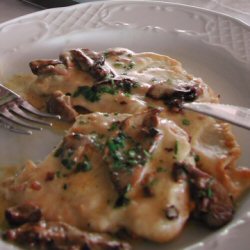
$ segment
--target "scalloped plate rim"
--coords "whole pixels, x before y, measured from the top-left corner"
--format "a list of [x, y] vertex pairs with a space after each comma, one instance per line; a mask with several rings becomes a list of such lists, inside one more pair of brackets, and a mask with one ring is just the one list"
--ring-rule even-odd
[[[140, 4], [144, 5], [151, 4], [159, 4], [163, 6], [182, 8], [201, 12], [207, 14], [211, 15], [215, 15], [227, 18], [241, 26], [250, 31], [250, 25], [239, 19], [232, 17], [227, 14], [225, 14], [212, 10], [208, 10], [203, 8], [191, 6], [184, 4], [179, 4], [167, 2], [159, 1], [112, 1], [108, 2], [104, 1], [98, 1], [96, 2], [91, 2], [83, 3], [78, 5], [79, 8], [83, 8], [87, 5], [97, 5], [102, 4], [112, 6], [117, 6], [121, 4], [127, 3], [132, 4]], [[7, 25], [17, 23], [28, 18], [35, 18], [38, 16], [42, 15], [47, 12], [55, 12], [67, 9], [73, 9], [77, 7], [75, 6], [68, 6], [70, 7], [65, 7], [57, 8], [46, 10], [42, 10], [38, 12], [32, 13], [4, 22], [0, 24], [0, 29], [4, 28]], [[199, 245], [200, 242], [196, 243], [184, 249], [200, 249], [200, 246], [203, 250], [206, 245]], [[211, 235], [207, 237], [205, 237], [203, 242], [205, 243], [209, 241], [211, 243], [214, 237], [215, 236]], [[8, 247], [3, 249], [13, 249], [11, 244]]]
[[[206, 9], [201, 7], [186, 5], [188, 4], [159, 1], [149, 1], [151, 0], [142, 1], [134, 0], [136, 1], [131, 0], [125, 1], [127, 0], [112, 1], [108, 2], [103, 0], [101, 1], [88, 2], [77, 4], [78, 7], [81, 8], [84, 6], [89, 4], [94, 5], [102, 4], [102, 3], [106, 5], [118, 5], [123, 3], [136, 4], [149, 4], [149, 3], [153, 4], [158, 3], [158, 4], [167, 5], [179, 8], [192, 9], [198, 11], [200, 11], [206, 13], [213, 14], [228, 18], [232, 20], [233, 22], [237, 22], [238, 24], [242, 25], [250, 31], [250, 25], [245, 22], [239, 18], [233, 17], [225, 13], [222, 13], [218, 11]], [[59, 10], [69, 9], [73, 9], [77, 6], [76, 5], [72, 5], [72, 6], [63, 7], [59, 7], [50, 9], [46, 9], [20, 16], [21, 17], [14, 18], [10, 20], [0, 23], [0, 29], [4, 27], [4, 26], [13, 22], [17, 22], [24, 19], [25, 18], [36, 16], [47, 12], [55, 12]]]

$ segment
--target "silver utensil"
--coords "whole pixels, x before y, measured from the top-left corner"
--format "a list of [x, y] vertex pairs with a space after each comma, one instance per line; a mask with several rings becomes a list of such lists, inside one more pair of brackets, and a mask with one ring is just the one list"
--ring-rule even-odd
[[[25, 134], [32, 134], [31, 130], [42, 130], [42, 126], [37, 126], [33, 124], [26, 122], [29, 121], [36, 124], [48, 126], [52, 126], [52, 123], [42, 120], [41, 121], [41, 117], [49, 118], [53, 118], [60, 119], [60, 116], [46, 113], [40, 111], [36, 109], [26, 101], [22, 99], [19, 95], [14, 92], [1, 84], [0, 85], [0, 126], [5, 128], [13, 132]], [[230, 123], [246, 129], [250, 130], [250, 109], [242, 107], [231, 105], [212, 103], [206, 103], [193, 102], [189, 103], [184, 103], [183, 108], [207, 115]], [[33, 116], [34, 114], [37, 118]]]
[[[13, 132], [25, 134], [32, 134], [31, 130], [42, 130], [42, 126], [33, 125], [36, 124], [48, 126], [52, 126], [52, 123], [45, 121], [41, 119], [43, 117], [60, 119], [60, 116], [46, 113], [40, 111], [36, 109], [26, 101], [21, 98], [20, 96], [1, 84], [0, 85], [0, 126], [5, 128]], [[35, 124], [28, 123], [27, 121], [34, 123]], [[34, 117], [34, 115], [38, 117]]]
[[190, 110], [220, 119], [240, 127], [250, 130], [250, 109], [243, 107], [236, 106], [232, 105], [223, 104], [211, 103], [203, 103], [193, 102], [191, 103], [184, 103], [183, 106], [186, 109]]

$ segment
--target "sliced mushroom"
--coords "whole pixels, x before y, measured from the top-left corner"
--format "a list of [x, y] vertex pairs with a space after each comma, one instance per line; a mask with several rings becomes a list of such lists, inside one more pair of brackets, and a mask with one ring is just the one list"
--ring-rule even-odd
[[88, 171], [91, 169], [91, 165], [89, 161], [88, 155], [92, 155], [99, 152], [96, 149], [88, 136], [78, 133], [71, 133], [66, 136], [61, 144], [56, 150], [54, 154], [54, 156], [59, 158], [63, 166], [67, 169], [66, 173], [70, 173], [67, 171], [76, 172]]
[[25, 244], [29, 246], [34, 246], [38, 249], [63, 250], [80, 250], [84, 249], [93, 250], [130, 250], [131, 248], [129, 244], [115, 240], [105, 235], [90, 233], [81, 231], [76, 228], [69, 225], [65, 223], [59, 222], [49, 222], [41, 221], [37, 223], [27, 223], [17, 228], [8, 230], [3, 235], [5, 239], [21, 244]]
[[151, 98], [159, 100], [163, 100], [163, 102], [167, 105], [170, 110], [176, 111], [180, 111], [182, 107], [182, 103], [185, 102], [191, 102], [197, 99], [198, 97], [202, 92], [201, 88], [197, 85], [187, 85], [179, 87], [174, 87], [165, 83], [159, 83], [150, 87], [146, 95]]
[[17, 226], [17, 225], [21, 225], [28, 222], [36, 222], [40, 220], [42, 216], [42, 215], [41, 211], [39, 207], [31, 203], [27, 203], [8, 208], [5, 212], [5, 216], [9, 224]]
[[47, 102], [47, 110], [49, 113], [56, 114], [60, 115], [64, 121], [73, 122], [78, 114], [72, 106], [71, 101], [71, 97], [63, 94], [61, 91], [55, 91], [50, 97], [48, 101]]
[[60, 60], [36, 60], [29, 63], [32, 72], [36, 75], [63, 75], [67, 74], [67, 70], [64, 65]]
[[[178, 169], [177, 173], [182, 174], [178, 176], [183, 176], [185, 172], [189, 180], [190, 185], [191, 195], [195, 203], [195, 208], [193, 212], [195, 218], [202, 221], [209, 227], [214, 228], [218, 228], [226, 224], [233, 219], [234, 212], [234, 208], [232, 199], [230, 195], [227, 191], [218, 181], [208, 174], [197, 168], [193, 166], [180, 163], [175, 163], [173, 170], [174, 172], [176, 167]], [[182, 173], [180, 169], [184, 169]]]
[[[81, 70], [88, 72], [92, 75], [91, 76], [97, 80], [102, 80], [109, 77], [113, 77], [115, 75], [114, 74], [104, 63], [104, 57], [103, 59], [93, 60], [90, 56], [89, 57], [90, 53], [88, 50], [78, 49], [74, 49], [76, 50], [71, 50], [72, 56], [77, 64], [78, 64]], [[93, 52], [91, 55], [93, 56]]]

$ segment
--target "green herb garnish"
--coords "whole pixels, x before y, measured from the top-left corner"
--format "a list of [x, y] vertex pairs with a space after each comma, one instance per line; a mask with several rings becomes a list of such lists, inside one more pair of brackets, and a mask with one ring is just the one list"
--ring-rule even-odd
[[127, 70], [128, 70], [132, 69], [135, 65], [135, 62], [132, 61], [127, 65], [123, 67]]
[[198, 194], [199, 197], [204, 198], [212, 198], [213, 196], [213, 192], [211, 188], [209, 187], [210, 188], [200, 190]]
[[117, 68], [121, 68], [124, 67], [124, 63], [118, 61], [114, 63], [113, 62], [113, 66]]
[[129, 192], [132, 188], [132, 185], [129, 183], [126, 188], [126, 189], [125, 193]]
[[88, 158], [86, 154], [84, 157], [84, 161], [80, 163], [78, 163], [76, 167], [76, 171], [81, 172], [86, 172], [91, 170], [92, 168], [92, 167]]
[[60, 146], [54, 153], [55, 158], [56, 157], [59, 157], [63, 152], [63, 150]]
[[158, 167], [156, 171], [158, 172], [156, 173], [160, 173], [168, 171], [166, 169], [162, 167]]
[[66, 190], [68, 189], [68, 184], [66, 183], [63, 184], [63, 189]]
[[125, 79], [124, 82], [122, 81], [117, 84], [116, 84], [114, 79], [110, 78], [105, 79], [109, 80], [111, 84], [109, 85], [95, 85], [91, 87], [89, 86], [81, 86], [74, 92], [73, 97], [83, 96], [85, 99], [91, 102], [95, 102], [99, 101], [102, 95], [106, 93], [106, 94], [117, 95], [119, 91], [120, 90], [124, 92], [127, 96], [131, 96], [128, 94], [131, 92], [132, 88], [136, 88], [140, 85], [136, 82], [132, 82]]
[[130, 149], [128, 152], [128, 156], [131, 158], [135, 158], [136, 154], [136, 151], [134, 149]]
[[72, 160], [68, 158], [65, 158], [61, 160], [61, 163], [66, 169], [71, 170], [73, 165], [76, 163]]
[[179, 143], [180, 142], [176, 141], [174, 147], [174, 152], [175, 156], [177, 156], [179, 149]]
[[213, 192], [211, 188], [208, 188], [207, 191], [207, 196], [208, 198], [212, 198], [213, 194]]
[[62, 173], [60, 171], [56, 171], [56, 173], [55, 173], [57, 178], [61, 178], [62, 177]]
[[100, 100], [100, 93], [92, 88], [88, 86], [80, 86], [73, 95], [73, 97], [78, 97], [80, 95], [84, 96], [85, 98], [86, 99], [91, 102], [95, 102]]
[[106, 145], [109, 150], [109, 155], [113, 163], [112, 165], [113, 169], [117, 170], [122, 169], [127, 169], [129, 172], [133, 166], [139, 165], [143, 166], [147, 160], [147, 159], [151, 157], [151, 155], [148, 151], [144, 150], [140, 144], [134, 142], [133, 139], [127, 136], [122, 132], [120, 132], [116, 137], [108, 140], [106, 144]]
[[200, 160], [200, 156], [199, 155], [195, 155], [195, 156], [194, 158], [195, 162], [199, 162]]
[[186, 126], [189, 126], [191, 122], [189, 122], [191, 121], [185, 118], [182, 120], [182, 124]]
[[104, 51], [103, 54], [104, 57], [107, 58], [109, 57], [110, 52], [108, 51]]
[[113, 122], [111, 126], [108, 130], [109, 131], [113, 131], [117, 129], [118, 129], [119, 123], [117, 122]]

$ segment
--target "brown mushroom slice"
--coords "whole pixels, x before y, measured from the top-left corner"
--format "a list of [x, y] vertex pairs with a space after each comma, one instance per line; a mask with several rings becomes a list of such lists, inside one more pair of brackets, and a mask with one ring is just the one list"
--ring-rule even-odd
[[60, 54], [59, 59], [37, 60], [31, 61], [29, 65], [33, 74], [40, 76], [41, 75], [66, 75], [69, 69], [74, 68], [78, 65], [83, 70], [90, 71], [91, 74], [96, 78], [94, 75], [97, 74], [97, 79], [101, 79], [105, 78], [106, 74], [102, 76], [99, 76], [109, 70], [104, 66], [105, 59], [103, 55], [94, 51], [87, 49], [74, 49], [76, 50], [67, 51]]
[[10, 225], [21, 225], [28, 222], [36, 222], [40, 220], [42, 215], [41, 211], [39, 207], [31, 203], [26, 202], [26, 203], [12, 207], [8, 208], [5, 212], [5, 216]]
[[105, 65], [103, 60], [99, 60], [95, 61], [89, 56], [88, 57], [89, 52], [85, 50], [85, 51], [81, 49], [74, 49], [76, 50], [71, 50], [72, 56], [77, 64], [79, 65], [80, 69], [84, 71], [89, 72], [91, 76], [97, 80], [102, 80], [108, 77], [113, 77], [114, 75], [110, 68]]
[[78, 114], [72, 106], [71, 101], [71, 97], [64, 94], [60, 91], [55, 91], [50, 97], [47, 102], [47, 111], [50, 113], [60, 115], [61, 117], [64, 121], [73, 122]]
[[72, 172], [86, 172], [92, 169], [89, 161], [89, 157], [94, 157], [92, 156], [96, 154], [95, 153], [99, 154], [99, 152], [95, 146], [93, 144], [90, 137], [89, 136], [78, 133], [74, 133], [72, 132], [64, 137], [64, 139], [60, 146], [57, 149], [54, 154], [55, 157], [59, 158], [61, 163], [67, 171], [65, 171], [66, 175]]
[[218, 228], [226, 224], [232, 220], [234, 213], [234, 207], [232, 199], [225, 188], [215, 179], [213, 177], [199, 169], [191, 165], [181, 164], [176, 163], [174, 167], [175, 174], [175, 179], [178, 180], [183, 179], [183, 175], [187, 174], [190, 183], [191, 195], [195, 203], [195, 208], [193, 213], [195, 218], [202, 221], [209, 227], [214, 228]]
[[37, 223], [27, 223], [17, 228], [8, 230], [3, 235], [5, 239], [21, 244], [25, 244], [29, 246], [34, 246], [35, 244], [36, 249], [62, 249], [76, 249], [105, 250], [130, 250], [131, 248], [129, 244], [115, 240], [105, 235], [90, 233], [82, 231], [65, 223], [59, 222], [50, 222], [40, 221]]
[[36, 60], [29, 63], [32, 73], [39, 76], [42, 75], [63, 75], [67, 74], [67, 71], [64, 65], [60, 60], [55, 59], [53, 60]]
[[157, 100], [163, 100], [163, 102], [167, 105], [170, 110], [179, 111], [182, 107], [182, 103], [185, 102], [191, 102], [196, 100], [202, 92], [202, 89], [196, 84], [197, 85], [191, 84], [185, 84], [182, 86], [177, 86], [179, 87], [172, 86], [164, 82], [151, 86], [146, 94], [147, 96]]
[[82, 51], [84, 51], [84, 53], [92, 59], [95, 63], [96, 64], [104, 65], [105, 61], [105, 57], [104, 57], [103, 53], [99, 53], [95, 51], [85, 48], [82, 48]]
[[65, 65], [67, 69], [73, 68], [77, 66], [76, 65], [72, 56], [72, 55], [71, 51], [66, 51], [62, 53], [59, 56], [60, 61]]

